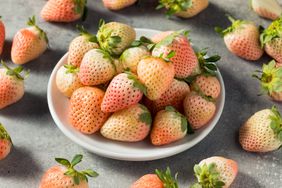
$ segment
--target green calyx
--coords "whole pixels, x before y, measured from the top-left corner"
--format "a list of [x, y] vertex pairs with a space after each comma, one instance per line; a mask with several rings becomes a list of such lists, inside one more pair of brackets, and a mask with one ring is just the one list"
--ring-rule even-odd
[[228, 17], [228, 18], [232, 24], [232, 25], [228, 27], [225, 29], [224, 29], [220, 27], [215, 27], [215, 31], [223, 37], [228, 34], [233, 32], [239, 28], [242, 24], [246, 23], [246, 21], [244, 20], [235, 20], [233, 17], [229, 16]]
[[275, 106], [273, 106], [271, 110], [273, 114], [273, 115], [270, 116], [271, 122], [270, 126], [274, 133], [277, 139], [279, 139], [282, 143], [282, 118], [280, 112], [279, 112], [277, 107]]
[[139, 81], [137, 76], [128, 70], [127, 70], [124, 72], [128, 75], [128, 79], [132, 80], [133, 82], [133, 86], [137, 88], [145, 95], [147, 95], [147, 90], [146, 86]]
[[142, 45], [146, 46], [151, 52], [151, 49], [154, 45], [154, 43], [148, 38], [144, 36], [141, 36], [139, 40], [136, 40], [132, 42], [131, 47], [138, 47]]
[[162, 54], [164, 53], [160, 54], [159, 58], [163, 58], [161, 59], [165, 60], [165, 62], [171, 62], [171, 60], [170, 59], [175, 56], [176, 52], [174, 51], [170, 51], [164, 58], [164, 54]]
[[23, 67], [21, 66], [19, 66], [13, 69], [8, 66], [2, 59], [1, 62], [0, 62], [5, 69], [7, 70], [6, 74], [10, 76], [12, 76], [18, 79], [19, 80], [23, 80], [28, 77], [29, 73], [29, 71], [26, 71], [24, 76], [21, 75], [22, 71], [23, 71]]
[[149, 126], [151, 126], [152, 122], [152, 119], [151, 114], [147, 107], [141, 104], [138, 104], [139, 106], [143, 111], [139, 116], [139, 120]]
[[66, 167], [67, 169], [65, 173], [63, 174], [72, 177], [75, 184], [78, 185], [79, 185], [81, 181], [87, 181], [88, 183], [88, 177], [97, 177], [99, 174], [91, 169], [83, 170], [85, 171], [80, 171], [80, 172], [74, 169], [75, 166], [82, 161], [83, 156], [81, 155], [75, 155], [71, 162], [70, 163], [67, 159], [61, 158], [55, 158], [56, 161], [60, 164]]
[[167, 167], [166, 171], [163, 171], [156, 169], [155, 172], [158, 177], [163, 183], [163, 187], [166, 188], [177, 188], [179, 187], [177, 181], [177, 177], [178, 173], [176, 173], [174, 177], [172, 177], [171, 172], [169, 167]]
[[87, 13], [87, 5], [86, 7], [87, 3], [87, 0], [73, 0], [74, 4], [75, 4], [74, 11], [76, 14], [82, 15], [82, 20], [84, 21], [86, 19]]
[[71, 73], [75, 73], [79, 72], [79, 68], [73, 65], [66, 64], [63, 66], [67, 69], [65, 73], [69, 74], [69, 73], [73, 74]]
[[169, 17], [176, 13], [178, 13], [182, 11], [185, 11], [192, 6], [192, 0], [159, 0], [159, 5], [155, 8], [158, 10], [164, 8], [168, 9], [167, 10], [166, 13], [165, 13], [167, 17]]
[[282, 67], [276, 67], [276, 62], [273, 60], [268, 63], [269, 64], [264, 64], [262, 68], [262, 71], [258, 70], [252, 75], [253, 77], [258, 79], [259, 80], [260, 80], [261, 85], [262, 93], [267, 93], [270, 95], [274, 92], [282, 92]]
[[191, 87], [194, 92], [195, 92], [207, 101], [215, 103], [217, 101], [214, 99], [210, 96], [205, 95], [198, 85], [194, 82], [193, 81]]
[[97, 43], [98, 42], [97, 37], [97, 36], [90, 33], [83, 27], [85, 26], [80, 25], [76, 25], [77, 30], [79, 31], [81, 36], [85, 36], [89, 42]]
[[158, 48], [162, 46], [167, 46], [171, 44], [175, 39], [177, 37], [182, 36], [180, 35], [187, 37], [188, 37], [189, 31], [187, 30], [178, 30], [180, 31], [176, 31], [165, 37], [165, 38], [155, 45], [155, 48]]
[[224, 187], [225, 183], [220, 180], [220, 174], [217, 170], [217, 167], [215, 163], [208, 164], [208, 166], [206, 163], [202, 165], [195, 165], [194, 168], [195, 175], [198, 181], [198, 182], [192, 185], [191, 188], [220, 188]]
[[2, 124], [0, 122], [0, 139], [4, 139], [10, 141], [12, 144], [12, 141], [9, 134], [8, 133]]
[[113, 58], [108, 52], [101, 49], [96, 49], [96, 51], [102, 54], [103, 54], [103, 58], [109, 60], [115, 70], [115, 72], [117, 72], [116, 65], [114, 63], [114, 59]]
[[268, 28], [267, 28], [262, 32], [260, 36], [260, 40], [262, 47], [267, 43], [271, 41], [276, 38], [280, 38], [282, 35], [282, 17], [279, 18], [271, 23]]
[[45, 40], [48, 45], [49, 43], [49, 42], [46, 32], [43, 31], [45, 30], [43, 30], [37, 25], [36, 24], [36, 19], [34, 15], [31, 17], [30, 17], [27, 23], [28, 26], [34, 27], [38, 30], [40, 39], [41, 39]]

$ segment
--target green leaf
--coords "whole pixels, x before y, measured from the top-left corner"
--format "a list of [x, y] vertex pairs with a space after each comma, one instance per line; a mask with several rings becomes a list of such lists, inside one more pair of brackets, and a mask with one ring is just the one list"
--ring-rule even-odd
[[9, 134], [4, 127], [3, 124], [0, 123], [0, 139], [4, 139], [9, 140], [12, 144], [12, 142], [11, 138]]
[[128, 79], [133, 80], [133, 86], [137, 88], [145, 95], [147, 95], [147, 90], [146, 86], [139, 81], [137, 76], [132, 73], [128, 70], [129, 71], [125, 71], [125, 73], [128, 75]]
[[175, 51], [171, 51], [167, 54], [166, 58], [170, 59], [175, 56], [176, 52]]
[[73, 167], [82, 161], [83, 155], [79, 154], [75, 155], [71, 162], [71, 166]]
[[56, 161], [60, 164], [68, 168], [71, 167], [71, 163], [66, 159], [62, 158], [55, 158]]
[[99, 174], [93, 170], [92, 169], [88, 169], [83, 171], [82, 172], [82, 173], [90, 177], [95, 177], [99, 176]]
[[139, 115], [139, 120], [144, 123], [145, 123], [149, 126], [151, 126], [152, 122], [152, 118], [150, 112], [146, 109], [147, 110]]
[[181, 128], [182, 132], [188, 131], [187, 130], [188, 123], [186, 118], [185, 117], [181, 117]]
[[176, 172], [175, 177], [172, 177], [171, 172], [169, 167], [167, 167], [166, 171], [162, 171], [157, 169], [155, 171], [156, 174], [163, 183], [164, 184], [164, 188], [178, 188], [177, 178], [177, 174]]
[[73, 176], [74, 183], [77, 185], [81, 184], [80, 183], [80, 181], [79, 176]]

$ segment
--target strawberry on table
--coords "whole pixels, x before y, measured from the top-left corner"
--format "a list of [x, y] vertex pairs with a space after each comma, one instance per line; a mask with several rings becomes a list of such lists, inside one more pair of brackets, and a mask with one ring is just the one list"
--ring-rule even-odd
[[30, 27], [22, 29], [16, 33], [13, 39], [11, 54], [12, 61], [16, 64], [24, 64], [39, 57], [47, 48], [48, 44], [48, 40], [47, 35], [36, 23], [35, 17], [34, 16], [30, 18], [26, 25], [30, 26]]
[[98, 34], [97, 32], [97, 36], [100, 47], [106, 51], [108, 51], [111, 55], [118, 56], [127, 48], [128, 48], [135, 39], [136, 37], [136, 33], [134, 29], [130, 26], [129, 25], [117, 22], [112, 22], [106, 23], [102, 20], [100, 20]]
[[253, 77], [258, 78], [256, 79], [260, 80], [261, 88], [263, 93], [267, 93], [272, 99], [278, 101], [282, 101], [282, 67], [280, 67], [276, 66], [276, 62], [273, 60], [268, 64], [264, 64], [262, 68], [262, 71], [257, 71], [255, 72], [259, 74], [254, 74]]
[[152, 130], [150, 136], [152, 144], [157, 146], [169, 144], [173, 142], [177, 141], [185, 137], [187, 133], [187, 129], [188, 124], [187, 120], [185, 116], [178, 112], [171, 106], [167, 106], [165, 109], [158, 112], [154, 119]]
[[48, 0], [42, 9], [40, 14], [42, 19], [52, 22], [72, 22], [86, 16], [87, 11], [86, 8], [87, 0]]
[[[164, 92], [168, 89], [172, 82], [175, 74], [174, 67], [172, 63], [167, 60], [169, 59], [165, 60], [163, 58], [157, 57], [148, 57], [141, 60], [138, 65], [137, 70], [138, 77], [142, 83], [146, 86], [147, 90], [147, 97], [151, 100], [155, 100], [159, 99]], [[171, 56], [168, 53], [167, 58]], [[172, 54], [174, 53], [169, 53]]]
[[24, 76], [21, 75], [23, 68], [20, 66], [13, 69], [12, 69], [5, 64], [5, 62], [1, 61], [1, 63], [4, 68], [0, 68], [0, 109], [2, 109], [8, 106], [17, 102], [23, 97], [24, 93]]
[[102, 111], [107, 112], [114, 112], [120, 110], [121, 110], [135, 104], [137, 104], [142, 98], [144, 92], [146, 95], [146, 88], [138, 79], [136, 75], [130, 72], [127, 72], [119, 74], [113, 78], [108, 87], [105, 93], [101, 107]]
[[7, 157], [11, 150], [13, 143], [12, 145], [12, 141], [10, 137], [10, 136], [2, 124], [0, 122], [0, 160], [2, 160]]
[[273, 106], [272, 109], [265, 109], [257, 112], [248, 119], [245, 123], [240, 129], [239, 134], [239, 141], [243, 149], [247, 151], [254, 152], [266, 152], [273, 151], [279, 149], [282, 145], [282, 118], [277, 108], [278, 107]]
[[137, 0], [103, 0], [103, 3], [105, 7], [111, 10], [119, 10], [130, 6], [134, 4]]
[[130, 188], [178, 188], [177, 176], [177, 172], [174, 178], [172, 175], [169, 167], [168, 169], [167, 167], [166, 171], [163, 171], [156, 169], [154, 174], [147, 174], [143, 176], [135, 182], [132, 184]]
[[106, 113], [101, 110], [101, 104], [104, 96], [104, 92], [100, 89], [93, 87], [85, 86], [75, 90], [70, 99], [69, 120], [71, 125], [75, 128], [81, 132], [85, 134], [92, 134], [99, 130], [105, 122], [110, 114]]
[[75, 155], [71, 162], [66, 159], [62, 158], [55, 158], [56, 162], [57, 162], [61, 165], [56, 165], [47, 170], [43, 176], [40, 183], [39, 188], [71, 188], [69, 187], [76, 188], [87, 188], [89, 187], [88, 182], [88, 177], [96, 178], [99, 174], [93, 170], [91, 169], [84, 170], [82, 171], [78, 171], [74, 168], [77, 164], [81, 162], [83, 157], [82, 155]]
[[103, 136], [109, 139], [114, 140], [126, 142], [135, 142], [143, 140], [149, 133], [151, 126], [152, 119], [149, 110], [143, 105], [139, 104], [135, 104], [127, 108], [116, 112], [112, 114], [102, 127], [100, 131]]
[[78, 75], [80, 80], [83, 85], [96, 85], [103, 84], [109, 81], [115, 76], [116, 72], [116, 67], [113, 59], [107, 52], [100, 49], [91, 49], [93, 50], [88, 51], [84, 56], [81, 63], [80, 68]]
[[77, 73], [79, 70], [80, 69], [72, 65], [65, 65], [61, 67], [60, 67], [56, 75], [56, 84], [59, 91], [63, 93], [65, 96], [70, 97], [75, 90], [83, 86], [78, 77]]
[[97, 48], [99, 48], [99, 46], [97, 42], [97, 39], [95, 35], [93, 35], [87, 31], [86, 31], [84, 27], [78, 25], [77, 28], [80, 32], [80, 36], [79, 36], [72, 40], [69, 46], [68, 60], [68, 64], [73, 65], [79, 67], [85, 53], [92, 49]]
[[0, 56], [2, 54], [5, 41], [5, 26], [2, 20], [1, 19], [1, 15], [0, 17]]
[[282, 17], [274, 21], [261, 33], [260, 38], [261, 44], [264, 48], [265, 52], [279, 63], [282, 63], [282, 36], [281, 38], [282, 30]]
[[233, 18], [229, 16], [228, 19], [232, 22], [231, 26], [225, 29], [224, 29], [217, 27], [215, 29], [224, 39], [225, 44], [229, 51], [234, 54], [244, 59], [254, 61], [259, 59], [263, 54], [263, 50], [261, 47], [259, 37], [260, 39], [260, 35], [259, 28], [252, 22], [244, 20], [236, 20]]
[[236, 177], [238, 173], [238, 167], [237, 163], [233, 160], [222, 157], [216, 156], [215, 156], [203, 160], [198, 164], [194, 166], [194, 171], [198, 182], [192, 185], [191, 188], [228, 188], [232, 184]]
[[250, 3], [252, 8], [259, 16], [273, 20], [278, 19], [279, 17], [282, 13], [282, 9], [278, 2], [275, 0], [250, 0]]
[[175, 71], [175, 77], [180, 78], [185, 78], [192, 75], [196, 74], [199, 70], [199, 66], [197, 57], [194, 51], [191, 46], [189, 41], [187, 38], [188, 32], [186, 31], [181, 31], [183, 30], [172, 33], [163, 39], [163, 40], [158, 43], [157, 43], [152, 52], [152, 56], [158, 57], [162, 55], [162, 57], [166, 58], [168, 54], [169, 54], [173, 51], [174, 52], [174, 56], [169, 59], [173, 63]]

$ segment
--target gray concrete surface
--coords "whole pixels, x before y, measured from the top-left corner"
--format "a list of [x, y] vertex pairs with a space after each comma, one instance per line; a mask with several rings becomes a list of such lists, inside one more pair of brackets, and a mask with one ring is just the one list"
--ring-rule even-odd
[[[77, 23], [61, 24], [47, 23], [39, 19], [39, 25], [47, 31], [50, 40], [51, 48], [38, 59], [24, 66], [32, 71], [26, 82], [26, 92], [24, 98], [16, 104], [0, 111], [0, 121], [5, 125], [12, 137], [15, 146], [11, 154], [6, 160], [0, 161], [0, 188], [30, 188], [37, 187], [44, 171], [55, 164], [54, 157], [58, 156], [70, 158], [77, 153], [82, 153], [85, 157], [83, 163], [79, 166], [82, 168], [91, 166], [101, 174], [98, 178], [90, 181], [90, 187], [97, 188], [126, 188], [135, 180], [144, 174], [152, 172], [156, 168], [164, 169], [168, 165], [174, 171], [179, 171], [179, 177], [180, 187], [187, 187], [194, 181], [192, 166], [204, 158], [215, 155], [219, 155], [231, 158], [239, 162], [239, 175], [232, 187], [237, 188], [282, 188], [282, 150], [266, 154], [254, 154], [243, 151], [238, 143], [238, 128], [251, 114], [261, 109], [271, 107], [274, 103], [282, 109], [281, 104], [275, 103], [265, 96], [258, 97], [259, 87], [258, 82], [250, 77], [253, 71], [260, 68], [262, 64], [268, 62], [270, 58], [266, 57], [257, 62], [247, 62], [229, 53], [222, 40], [213, 30], [213, 26], [225, 26], [229, 25], [224, 13], [229, 13], [238, 18], [251, 20], [266, 27], [270, 22], [260, 18], [248, 8], [246, 0], [211, 0], [208, 9], [196, 17], [185, 20], [174, 18], [170, 20], [166, 19], [162, 13], [154, 10], [156, 3], [152, 0], [143, 0], [139, 6], [134, 6], [118, 12], [111, 12], [105, 9], [99, 0], [89, 0], [89, 16], [84, 24], [91, 32], [96, 32], [99, 18], [103, 18], [108, 21], [113, 20], [123, 22], [136, 27], [150, 28], [162, 30], [168, 30], [187, 29], [191, 30], [191, 39], [200, 47], [209, 47], [211, 53], [219, 53], [223, 58], [218, 64], [223, 75], [226, 86], [226, 103], [223, 114], [215, 129], [199, 144], [189, 150], [175, 156], [160, 160], [145, 162], [127, 162], [103, 158], [89, 152], [74, 143], [62, 134], [53, 121], [48, 109], [46, 96], [47, 84], [52, 69], [60, 58], [67, 50], [68, 44], [77, 33], [74, 28]], [[34, 14], [38, 18], [41, 8], [46, 1], [42, 0], [35, 1], [31, 0], [0, 0], [1, 14], [6, 25], [7, 35], [4, 58], [7, 62], [11, 62], [9, 53], [12, 38], [16, 31], [25, 26], [27, 18]]]

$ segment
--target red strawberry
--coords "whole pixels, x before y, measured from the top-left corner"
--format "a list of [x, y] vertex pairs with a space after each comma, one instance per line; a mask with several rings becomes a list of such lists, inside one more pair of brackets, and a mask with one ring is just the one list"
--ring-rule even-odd
[[255, 114], [250, 117], [240, 129], [239, 134], [239, 141], [244, 150], [252, 152], [267, 152], [276, 150], [282, 146], [282, 118], [277, 108], [272, 106], [272, 109], [265, 109], [255, 113]]
[[121, 110], [114, 113], [109, 118], [105, 123], [101, 129], [101, 134], [105, 137], [109, 139], [114, 140], [128, 142], [135, 142], [143, 140], [149, 133], [152, 121], [150, 113], [146, 107], [140, 104], [136, 104], [131, 106], [126, 109]]
[[154, 35], [151, 39], [153, 43], [158, 43], [171, 34], [175, 32], [176, 31], [163, 31], [165, 32], [161, 32], [159, 33]]
[[183, 102], [185, 114], [188, 120], [188, 121], [193, 129], [198, 129], [206, 125], [213, 117], [215, 113], [216, 109], [216, 105], [212, 102], [206, 97], [205, 96], [201, 96], [198, 94], [194, 92], [190, 92], [186, 97]]
[[149, 57], [142, 59], [139, 63], [137, 69], [138, 77], [143, 84], [147, 87], [147, 97], [151, 100], [155, 100], [159, 99], [164, 92], [168, 89], [172, 82], [175, 74], [173, 65], [171, 62], [167, 62], [161, 58], [155, 57]]
[[0, 69], [0, 109], [2, 109], [8, 106], [17, 102], [23, 97], [24, 93], [24, 77], [19, 74], [23, 71], [23, 68], [19, 66], [13, 69], [9, 68], [2, 60], [1, 64], [5, 67]]
[[130, 6], [136, 2], [138, 0], [103, 0], [103, 3], [105, 7], [111, 10], [119, 10], [127, 7]]
[[81, 132], [87, 134], [92, 134], [100, 129], [107, 119], [109, 115], [109, 113], [105, 113], [101, 111], [101, 104], [104, 96], [104, 92], [101, 90], [97, 88], [93, 87], [89, 87], [85, 86], [87, 87], [82, 87], [76, 90], [75, 90], [70, 99], [70, 109], [69, 116], [70, 124], [75, 128]]
[[137, 77], [137, 76], [129, 72], [125, 72], [127, 73], [122, 73], [114, 77], [112, 81], [110, 83], [107, 89], [104, 97], [101, 106], [102, 111], [107, 112], [114, 112], [128, 107], [132, 105], [136, 104], [142, 99], [143, 93], [146, 93], [146, 89], [144, 85], [140, 83], [140, 82]]
[[232, 184], [236, 177], [238, 173], [238, 167], [237, 163], [233, 160], [222, 157], [216, 156], [202, 160], [198, 165], [194, 165], [194, 170], [196, 178], [197, 178], [198, 182], [192, 185], [191, 188], [206, 187], [227, 188]]
[[271, 23], [262, 33], [260, 37], [261, 43], [264, 48], [265, 52], [279, 63], [282, 63], [282, 40], [281, 36], [282, 22], [282, 18], [279, 18]]
[[252, 22], [243, 20], [236, 20], [231, 17], [228, 17], [229, 19], [232, 23], [232, 25], [224, 30], [222, 28], [216, 27], [215, 30], [220, 34], [221, 34], [224, 39], [226, 46], [230, 52], [244, 59], [249, 60], [253, 60], [251, 61], [257, 60], [263, 55], [263, 51], [260, 44], [259, 39], [259, 35], [260, 35], [258, 27]]
[[186, 117], [181, 114], [174, 109], [173, 107], [169, 106], [165, 108], [165, 109], [158, 112], [154, 119], [152, 130], [150, 136], [152, 144], [157, 146], [162, 145], [170, 144], [171, 143], [179, 140], [186, 136], [187, 130], [187, 122]]
[[251, 0], [251, 6], [252, 8], [259, 16], [273, 20], [278, 19], [279, 17], [282, 13], [282, 9], [278, 2], [275, 0]]
[[77, 28], [80, 32], [80, 36], [79, 36], [72, 40], [72, 41], [69, 46], [68, 63], [68, 64], [73, 65], [79, 67], [85, 53], [92, 49], [97, 48], [100, 46], [97, 44], [97, 40], [96, 36], [91, 34], [85, 30], [83, 26], [77, 26]]
[[193, 80], [192, 86], [194, 91], [196, 91], [200, 92], [205, 95], [214, 99], [216, 99], [219, 97], [221, 90], [221, 86], [219, 81], [216, 76], [200, 75], [199, 76], [198, 75], [194, 81]]
[[36, 25], [36, 21], [34, 16], [28, 19], [30, 20], [26, 23], [31, 27], [22, 29], [16, 33], [13, 39], [13, 42], [11, 51], [11, 55], [12, 61], [16, 64], [24, 64], [39, 57], [47, 48], [48, 43], [48, 39], [46, 33], [40, 28]]
[[82, 84], [87, 85], [97, 85], [105, 83], [109, 81], [113, 78], [116, 73], [116, 68], [114, 62], [113, 64], [113, 60], [108, 53], [100, 49], [92, 49], [85, 54], [82, 61], [78, 75]]
[[56, 84], [59, 91], [63, 93], [65, 96], [70, 97], [75, 90], [83, 86], [80, 81], [78, 77], [77, 73], [79, 69], [71, 65], [65, 65], [61, 67], [60, 67], [56, 75]]
[[5, 41], [5, 26], [2, 20], [1, 19], [1, 15], [0, 18], [0, 56], [2, 53]]
[[55, 158], [55, 160], [61, 165], [57, 165], [52, 167], [46, 171], [42, 178], [40, 183], [39, 188], [71, 188], [69, 187], [76, 188], [87, 188], [89, 187], [88, 182], [88, 177], [97, 177], [99, 174], [91, 169], [89, 169], [81, 171], [77, 171], [74, 167], [79, 163], [80, 163], [83, 157], [82, 155], [76, 155], [72, 160], [70, 163], [67, 159], [61, 158]]
[[161, 171], [157, 169], [155, 170], [155, 174], [147, 174], [143, 176], [135, 182], [132, 184], [130, 188], [178, 188], [178, 185], [176, 177], [178, 176], [175, 176], [175, 178], [172, 177], [171, 172], [169, 168], [167, 168], [166, 171]]
[[145, 98], [145, 103], [147, 107], [151, 110], [153, 114], [155, 114], [159, 111], [163, 109], [167, 106], [172, 106], [182, 113], [183, 109], [183, 101], [186, 96], [190, 91], [189, 85], [183, 81], [180, 81], [176, 79], [174, 79], [169, 88], [163, 93], [159, 99], [152, 101], [147, 98]]
[[7, 157], [11, 150], [12, 146], [12, 141], [8, 133], [2, 124], [0, 122], [0, 160], [2, 160]]
[[48, 0], [47, 2], [41, 11], [41, 16], [43, 20], [54, 22], [71, 22], [79, 19], [84, 16], [85, 16], [86, 12], [86, 6], [87, 0]]
[[265, 92], [275, 100], [280, 101], [282, 101], [282, 67], [276, 67], [276, 63], [273, 59], [268, 65], [264, 64], [262, 68], [262, 71], [256, 71], [260, 74], [254, 74], [253, 76], [258, 79], [260, 80], [261, 88], [263, 92]]
[[168, 36], [156, 45], [152, 52], [153, 56], [157, 57], [161, 56], [165, 58], [172, 51], [174, 52], [174, 56], [170, 59], [174, 66], [175, 72], [175, 76], [178, 78], [185, 78], [192, 75], [196, 74], [199, 70], [199, 66], [198, 62], [197, 57], [188, 40], [186, 36], [187, 35], [186, 33], [182, 31], [178, 31]]
[[100, 20], [98, 34], [97, 32], [97, 36], [100, 47], [106, 51], [108, 51], [111, 55], [118, 56], [127, 48], [128, 48], [135, 39], [136, 37], [136, 33], [134, 29], [130, 26], [122, 23], [116, 22], [112, 22], [106, 23], [102, 20]]

